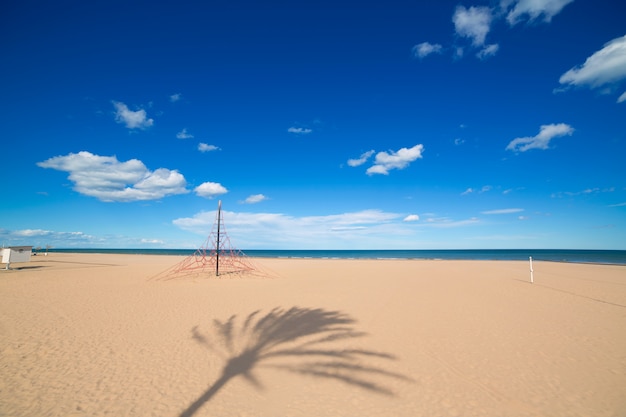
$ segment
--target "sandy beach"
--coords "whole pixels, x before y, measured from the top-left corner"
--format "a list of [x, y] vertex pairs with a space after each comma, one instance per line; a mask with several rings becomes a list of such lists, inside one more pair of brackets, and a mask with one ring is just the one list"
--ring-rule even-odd
[[534, 262], [534, 285], [529, 282], [529, 263], [510, 261], [252, 259], [273, 277], [267, 278], [247, 276], [191, 277], [167, 280], [153, 278], [182, 259], [171, 256], [75, 254], [50, 253], [0, 273], [0, 416], [227, 416], [296, 416], [512, 416], [595, 416], [616, 417], [626, 415], [626, 266]]

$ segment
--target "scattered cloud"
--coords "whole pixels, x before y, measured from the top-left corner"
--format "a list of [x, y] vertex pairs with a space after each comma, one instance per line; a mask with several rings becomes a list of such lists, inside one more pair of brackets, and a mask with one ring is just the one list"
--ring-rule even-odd
[[443, 49], [442, 45], [438, 44], [432, 44], [428, 42], [425, 42], [418, 44], [413, 47], [413, 52], [414, 56], [421, 59], [429, 55], [434, 54], [441, 54]]
[[[573, 0], [501, 0], [498, 6], [493, 7], [483, 6], [474, 6], [466, 7], [458, 4], [453, 14], [452, 19], [457, 37], [469, 39], [471, 44], [469, 48], [477, 49], [476, 58], [483, 60], [495, 55], [499, 50], [499, 45], [496, 43], [485, 45], [487, 38], [495, 22], [505, 18], [511, 27], [525, 20], [529, 22], [540, 20], [547, 23]], [[461, 59], [465, 54], [467, 45], [454, 45], [447, 48], [437, 43], [423, 42], [412, 47], [413, 55], [421, 59], [436, 53], [440, 54], [446, 49], [451, 51], [454, 59]]]
[[618, 203], [609, 205], [608, 207], [622, 207], [626, 206], [626, 202], [621, 202], [623, 203]]
[[330, 230], [333, 232], [338, 232], [355, 231], [368, 229], [364, 226], [342, 226], [340, 227], [332, 227]]
[[484, 45], [486, 37], [489, 31], [492, 20], [492, 11], [489, 7], [483, 6], [478, 7], [472, 6], [467, 8], [459, 4], [455, 10], [452, 20], [455, 27], [455, 31], [458, 36], [470, 38], [473, 45], [479, 47]]
[[189, 134], [186, 128], [183, 128], [181, 131], [176, 134], [176, 137], [179, 139], [190, 139], [195, 137], [191, 134]]
[[145, 244], [154, 244], [161, 245], [165, 243], [163, 240], [157, 239], [148, 239], [144, 238], [140, 240], [140, 243]]
[[205, 182], [195, 188], [194, 191], [198, 196], [211, 199], [219, 195], [227, 193], [229, 191], [219, 183], [211, 182]]
[[422, 158], [422, 154], [425, 149], [421, 143], [410, 148], [402, 148], [398, 151], [380, 152], [376, 155], [374, 165], [365, 172], [369, 175], [378, 174], [388, 175], [389, 171], [393, 169], [404, 169], [412, 162], [418, 159]]
[[571, 197], [583, 195], [587, 195], [603, 193], [610, 193], [615, 191], [615, 188], [613, 187], [604, 188], [602, 189], [598, 187], [588, 188], [581, 191], [571, 192], [569, 191], [553, 193], [550, 197], [556, 198]]
[[538, 236], [530, 234], [528, 235], [519, 235], [509, 234], [499, 235], [491, 234], [493, 235], [473, 236], [466, 239], [477, 241], [487, 241], [491, 243], [495, 241], [504, 241], [515, 242], [529, 240], [534, 240], [538, 239]]
[[268, 199], [265, 195], [261, 194], [256, 194], [248, 197], [241, 203], [246, 204], [254, 204], [259, 203]]
[[312, 133], [312, 129], [308, 128], [296, 127], [291, 127], [286, 130], [290, 133], [301, 135], [304, 135]]
[[486, 46], [476, 54], [477, 57], [482, 60], [495, 55], [499, 49], [499, 45], [497, 44], [492, 44]]
[[519, 187], [515, 188], [505, 189], [502, 193], [503, 195], [507, 195], [514, 191], [517, 191], [522, 190], [526, 187]]
[[374, 150], [370, 150], [360, 155], [360, 157], [356, 159], [349, 159], [347, 162], [348, 165], [352, 167], [356, 167], [361, 165], [365, 163], [375, 152]]
[[463, 195], [468, 195], [474, 193], [479, 193], [479, 194], [491, 191], [493, 188], [493, 187], [489, 185], [485, 185], [479, 189], [471, 188], [471, 187], [466, 189], [465, 191], [460, 194]]
[[408, 215], [402, 220], [405, 222], [414, 222], [419, 220], [420, 219], [419, 215], [415, 214], [410, 214], [412, 215]]
[[[400, 214], [371, 209], [361, 211], [319, 216], [291, 216], [279, 213], [254, 213], [222, 211], [231, 240], [239, 247], [263, 247], [267, 248], [296, 247], [303, 249], [362, 248], [382, 246], [386, 247], [407, 248], [414, 244], [416, 231], [414, 227], [408, 227]], [[215, 220], [215, 211], [202, 211], [191, 217], [174, 219], [173, 224], [182, 229], [202, 235], [209, 233]]]
[[13, 231], [13, 235], [15, 236], [24, 237], [45, 236], [46, 236], [52, 233], [52, 232], [46, 230], [38, 229], [22, 229], [24, 230], [19, 230]]
[[89, 247], [97, 245], [100, 240], [90, 235], [78, 231], [66, 232], [62, 232], [39, 229], [32, 229], [12, 230], [0, 229], [0, 241], [10, 245], [27, 245], [37, 247], [46, 247], [46, 245], [53, 247], [61, 246], [66, 247]]
[[509, 150], [517, 152], [524, 152], [531, 149], [548, 149], [550, 141], [556, 137], [569, 136], [573, 134], [574, 130], [571, 126], [564, 123], [543, 125], [540, 128], [540, 132], [536, 136], [517, 138], [513, 140], [507, 145], [506, 150]]
[[182, 94], [178, 93], [177, 93], [169, 96], [170, 102], [177, 102], [181, 100], [182, 98]]
[[559, 13], [568, 4], [575, 0], [502, 0], [501, 3], [503, 10], [507, 11], [506, 18], [507, 22], [512, 26], [523, 20], [523, 18], [527, 16], [529, 21], [534, 21], [542, 17], [544, 22], [550, 22], [553, 17]]
[[63, 156], [57, 156], [36, 164], [42, 168], [48, 168], [70, 173], [68, 179], [74, 183], [74, 190], [81, 194], [97, 198], [102, 201], [109, 202], [128, 202], [160, 199], [170, 195], [183, 194], [189, 192], [186, 188], [186, 181], [183, 175], [176, 170], [161, 168], [151, 171], [139, 160], [135, 159], [120, 163], [115, 156], [100, 156], [84, 151]]
[[307, 222], [315, 223], [320, 222], [325, 222], [329, 221], [336, 225], [345, 226], [351, 225], [383, 223], [395, 220], [400, 216], [398, 214], [385, 212], [379, 210], [372, 209], [368, 210], [364, 210], [357, 212], [353, 212], [334, 215], [322, 216], [318, 216], [302, 217]]
[[[601, 50], [597, 51], [587, 58], [582, 65], [572, 68], [563, 74], [559, 79], [559, 83], [566, 86], [588, 87], [592, 89], [602, 87], [606, 87], [610, 90], [616, 89], [626, 78], [626, 34], [625, 36], [614, 39], [605, 44]], [[617, 100], [618, 104], [626, 100], [626, 91]]]
[[478, 218], [474, 217], [468, 219], [462, 220], [454, 220], [447, 217], [429, 217], [424, 223], [420, 223], [426, 227], [439, 228], [452, 228], [469, 226], [477, 224], [480, 222]]
[[465, 140], [464, 140], [460, 138], [456, 138], [454, 141], [454, 144], [458, 146], [463, 144], [464, 142], [465, 144]]
[[39, 229], [7, 230], [5, 229], [0, 229], [0, 241], [5, 244], [14, 246], [23, 245], [34, 246], [38, 253], [40, 247], [43, 251], [47, 246], [51, 248], [90, 248], [133, 247], [162, 246], [167, 243], [161, 239], [147, 238], [142, 238], [114, 235], [95, 236], [78, 231], [59, 231]]
[[136, 111], [131, 111], [125, 103], [114, 101], [113, 102], [116, 111], [115, 114], [115, 121], [118, 123], [125, 124], [128, 129], [145, 129], [152, 126], [154, 122], [153, 119], [149, 119], [145, 110], [141, 109]]
[[199, 143], [198, 146], [198, 150], [201, 152], [208, 152], [220, 150], [220, 148], [214, 145], [210, 145], [205, 143]]
[[524, 209], [518, 208], [508, 208], [506, 209], [502, 209], [490, 210], [481, 212], [481, 214], [490, 215], [509, 214], [516, 213], [524, 211]]

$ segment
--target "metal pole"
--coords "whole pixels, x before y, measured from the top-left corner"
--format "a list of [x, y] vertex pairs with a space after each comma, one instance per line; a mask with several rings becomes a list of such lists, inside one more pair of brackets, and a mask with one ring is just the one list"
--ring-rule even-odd
[[530, 282], [533, 283], [534, 283], [534, 273], [533, 268], [532, 257], [529, 258], [530, 266]]
[[216, 276], [219, 276], [219, 264], [220, 242], [220, 234], [221, 212], [221, 200], [218, 201], [218, 202], [217, 227], [216, 258]]

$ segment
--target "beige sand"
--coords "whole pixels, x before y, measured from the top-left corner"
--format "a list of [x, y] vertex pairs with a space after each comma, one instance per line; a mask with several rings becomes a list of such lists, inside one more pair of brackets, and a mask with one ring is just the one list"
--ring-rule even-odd
[[13, 264], [21, 270], [0, 271], [0, 416], [410, 416], [626, 416], [626, 267], [535, 262], [535, 284], [530, 284], [527, 262], [442, 261], [254, 260], [280, 277], [271, 279], [245, 278], [148, 280], [182, 258], [162, 256], [52, 254], [48, 257], [36, 256], [30, 264]]

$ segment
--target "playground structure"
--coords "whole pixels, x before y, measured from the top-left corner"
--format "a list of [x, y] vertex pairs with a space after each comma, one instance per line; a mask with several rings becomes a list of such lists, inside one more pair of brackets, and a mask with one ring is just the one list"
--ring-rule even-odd
[[245, 254], [240, 250], [233, 248], [225, 228], [220, 200], [218, 203], [218, 207], [215, 220], [211, 232], [203, 245], [192, 254], [179, 263], [160, 274], [155, 278], [166, 280], [189, 276], [211, 276], [218, 277], [226, 275], [240, 274], [263, 276], [267, 276], [247, 258]]

